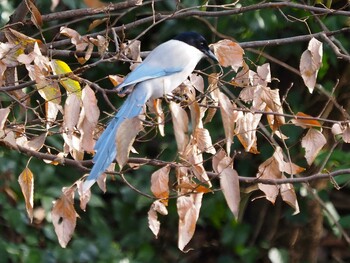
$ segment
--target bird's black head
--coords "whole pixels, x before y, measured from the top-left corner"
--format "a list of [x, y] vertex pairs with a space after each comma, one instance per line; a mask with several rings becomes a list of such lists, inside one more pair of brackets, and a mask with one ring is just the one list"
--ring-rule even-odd
[[207, 56], [215, 61], [219, 61], [210, 49], [206, 40], [203, 36], [195, 32], [185, 32], [176, 36], [174, 39], [177, 40], [184, 42], [196, 48], [201, 51]]

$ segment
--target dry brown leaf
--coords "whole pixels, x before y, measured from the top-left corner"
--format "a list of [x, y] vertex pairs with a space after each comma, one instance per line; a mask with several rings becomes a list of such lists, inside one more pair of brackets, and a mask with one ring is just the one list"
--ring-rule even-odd
[[237, 71], [243, 64], [243, 57], [244, 51], [239, 45], [239, 44], [227, 39], [223, 39], [225, 40], [221, 40], [216, 43], [211, 45], [213, 48], [214, 52], [218, 59], [221, 66], [226, 67], [227, 67], [231, 66], [233, 70]]
[[81, 36], [77, 31], [67, 27], [61, 27], [60, 30], [60, 34], [62, 34], [70, 38], [73, 45], [75, 45], [77, 51], [84, 51], [89, 45], [89, 44], [86, 38]]
[[0, 140], [6, 144], [8, 146], [16, 150], [18, 150], [16, 139], [16, 136], [14, 131], [5, 128], [2, 132], [2, 130], [0, 130]]
[[204, 169], [203, 162], [203, 156], [201, 151], [199, 151], [198, 146], [194, 140], [192, 139], [187, 146], [182, 156], [191, 166], [191, 170], [197, 179], [211, 187], [211, 183], [207, 174], [206, 170]]
[[214, 154], [217, 152], [212, 144], [212, 140], [208, 130], [204, 128], [196, 128], [194, 132], [194, 136], [196, 140], [198, 147], [198, 148], [200, 151], [209, 153]]
[[177, 103], [171, 101], [169, 105], [172, 117], [173, 125], [174, 132], [177, 145], [178, 151], [180, 154], [184, 152], [185, 148], [188, 144], [189, 140], [188, 133], [188, 124], [189, 122], [188, 117], [186, 111], [181, 108], [179, 104], [175, 104]]
[[343, 133], [343, 139], [345, 143], [350, 143], [350, 126], [349, 124], [347, 125], [346, 126]]
[[164, 137], [165, 135], [164, 127], [165, 121], [165, 116], [162, 107], [162, 100], [160, 99], [150, 99], [152, 100], [148, 101], [147, 105], [150, 111], [156, 115], [156, 117], [158, 128], [160, 135]]
[[308, 48], [307, 50], [303, 52], [302, 56], [301, 56], [299, 69], [304, 82], [308, 89], [310, 93], [312, 93], [314, 89], [316, 82], [317, 75], [322, 63], [323, 49], [323, 43], [314, 38], [312, 38], [309, 43]]
[[156, 198], [161, 199], [160, 201], [166, 205], [167, 207], [168, 203], [169, 191], [169, 178], [170, 166], [167, 165], [152, 173], [151, 180], [151, 190], [153, 194]]
[[76, 225], [76, 220], [78, 216], [75, 210], [74, 205], [74, 194], [75, 188], [73, 187], [68, 189], [63, 190], [63, 193], [59, 199], [55, 201], [51, 213], [52, 221], [54, 226], [55, 232], [58, 238], [61, 247], [65, 248], [70, 240], [74, 232]]
[[117, 75], [108, 75], [109, 80], [111, 81], [114, 86], [116, 86], [120, 84], [124, 81], [124, 78], [121, 77]]
[[178, 243], [178, 247], [181, 251], [186, 252], [184, 249], [185, 247], [192, 238], [195, 231], [196, 225], [198, 218], [202, 200], [203, 193], [198, 193], [196, 194], [191, 194], [187, 196], [181, 196], [177, 198], [177, 209], [179, 217]]
[[42, 17], [40, 12], [36, 6], [34, 1], [29, 0], [29, 1], [25, 2], [29, 4], [29, 7], [31, 15], [31, 20], [35, 26], [39, 29], [41, 28], [43, 24]]
[[34, 151], [39, 151], [43, 146], [47, 136], [47, 133], [43, 133], [40, 135], [35, 137], [29, 141], [26, 141], [24, 145], [24, 147], [28, 148]]
[[139, 66], [142, 61], [140, 54], [141, 50], [140, 48], [141, 46], [141, 42], [138, 40], [131, 40], [133, 41], [128, 41], [128, 43], [126, 44], [121, 44], [121, 49], [124, 55], [129, 58], [133, 61], [137, 62], [135, 63], [131, 63], [130, 68], [130, 70], [134, 70], [137, 66]]
[[89, 189], [85, 191], [83, 189], [83, 181], [79, 180], [75, 182], [76, 183], [78, 191], [80, 202], [80, 207], [84, 212], [86, 209], [87, 203], [88, 203], [91, 197], [91, 190]]
[[283, 115], [282, 116], [283, 112], [282, 104], [280, 100], [279, 92], [278, 88], [273, 90], [268, 87], [262, 87], [259, 99], [260, 100], [266, 104], [266, 111], [271, 111], [277, 114], [272, 115], [267, 115], [270, 126], [273, 132], [277, 131], [280, 126], [284, 124], [285, 124], [285, 119]]
[[26, 209], [28, 216], [31, 222], [33, 221], [33, 207], [34, 181], [34, 177], [31, 171], [28, 167], [26, 167], [19, 176], [18, 181], [20, 185], [21, 189], [22, 192], [25, 199]]
[[271, 75], [270, 64], [268, 63], [266, 63], [262, 65], [257, 67], [257, 74], [259, 77], [259, 84], [263, 86], [267, 86], [267, 84], [271, 82]]
[[158, 219], [158, 214], [156, 213], [159, 213], [163, 215], [167, 215], [168, 213], [166, 206], [159, 200], [157, 200], [153, 202], [148, 212], [148, 225], [152, 232], [155, 236], [157, 239], [160, 228], [160, 223]]
[[[291, 184], [281, 184], [280, 189], [281, 196], [283, 201], [285, 202], [294, 209], [294, 211], [293, 215], [298, 214], [300, 211], [298, 203], [296, 194], [294, 188], [295, 187]], [[284, 177], [285, 179], [284, 175], [282, 178]]]
[[191, 74], [189, 78], [190, 80], [191, 85], [197, 90], [202, 93], [204, 93], [204, 81], [202, 76], [198, 74], [193, 74], [195, 73]]
[[231, 145], [233, 141], [235, 120], [236, 121], [238, 117], [238, 113], [234, 110], [236, 107], [236, 105], [230, 101], [228, 97], [223, 93], [220, 92], [218, 95], [220, 110], [225, 133], [226, 143], [226, 150], [229, 156], [230, 153]]
[[245, 149], [245, 151], [256, 154], [260, 153], [259, 152], [257, 148], [257, 141], [256, 130], [262, 116], [262, 114], [254, 114], [250, 112], [246, 112], [248, 113], [243, 114], [243, 117], [239, 118], [236, 123], [236, 125], [235, 132], [239, 140]]
[[125, 165], [128, 159], [129, 153], [131, 149], [133, 143], [137, 135], [142, 129], [142, 123], [139, 117], [139, 116], [129, 119], [125, 119], [121, 124], [117, 131], [116, 137], [117, 153], [116, 159], [120, 167], [120, 169]]
[[0, 109], [0, 131], [4, 130], [5, 124], [8, 116], [10, 112], [10, 108], [8, 107], [6, 108], [4, 108]]
[[108, 18], [105, 18], [101, 19], [96, 19], [92, 21], [92, 24], [91, 22], [88, 28], [88, 32], [92, 31], [94, 29], [98, 26], [106, 22], [107, 20], [108, 22]]
[[83, 89], [82, 96], [82, 109], [80, 115], [78, 124], [78, 128], [81, 134], [80, 139], [81, 146], [82, 150], [89, 152], [94, 152], [94, 148], [95, 142], [93, 138], [94, 131], [97, 125], [99, 116], [100, 115], [100, 111], [97, 104], [97, 100], [93, 91], [88, 85]]
[[238, 174], [236, 170], [232, 168], [232, 164], [233, 160], [229, 157], [224, 157], [219, 163], [217, 168], [220, 178], [220, 186], [223, 192], [226, 202], [236, 219], [238, 218], [240, 199], [240, 194], [239, 179]]
[[80, 139], [75, 132], [76, 128], [76, 126], [78, 123], [80, 112], [81, 104], [81, 100], [76, 93], [69, 93], [65, 103], [63, 121], [63, 130], [64, 132], [62, 134], [64, 141], [68, 148], [66, 150], [72, 154], [76, 151], [82, 151], [80, 143]]
[[276, 149], [273, 155], [273, 158], [277, 161], [279, 168], [280, 171], [283, 172], [287, 173], [291, 175], [299, 174], [305, 170], [304, 168], [297, 165], [291, 162], [286, 162], [284, 159], [283, 152], [281, 147], [276, 147]]
[[219, 171], [218, 166], [222, 159], [226, 157], [227, 156], [226, 152], [222, 149], [220, 150], [213, 156], [212, 161], [212, 167], [215, 173], [219, 173]]
[[341, 135], [345, 143], [350, 143], [350, 124], [346, 124], [342, 125], [341, 123], [334, 123], [331, 130], [334, 136], [335, 135]]
[[257, 84], [255, 79], [254, 79], [257, 75], [257, 73], [249, 69], [249, 67], [243, 60], [242, 68], [231, 81], [233, 85], [244, 88], [247, 87], [256, 86]]
[[[303, 171], [305, 169], [293, 163], [284, 161], [282, 149], [279, 147], [277, 147], [273, 156], [268, 159], [260, 165], [258, 169], [257, 178], [262, 179], [283, 179], [287, 177], [282, 173], [286, 173], [294, 175]], [[299, 212], [299, 208], [297, 200], [295, 194], [293, 185], [289, 184], [273, 185], [258, 183], [258, 188], [265, 193], [265, 198], [274, 204], [277, 197], [280, 192], [283, 200], [289, 205], [294, 208], [296, 214]]]
[[84, 0], [84, 3], [90, 8], [101, 8], [106, 6], [108, 4], [103, 2], [102, 2], [99, 0]]
[[[207, 100], [214, 106], [218, 106], [219, 104], [219, 95], [220, 91], [218, 87], [219, 81], [219, 76], [217, 73], [213, 73], [209, 75], [208, 80], [209, 83], [208, 90], [211, 100], [210, 100], [205, 97], [202, 103], [205, 104]], [[204, 124], [211, 122], [211, 121], [215, 114], [217, 110], [216, 107], [209, 107], [208, 111], [207, 109], [207, 114], [204, 121]]]
[[[258, 169], [257, 178], [262, 179], [280, 179], [282, 175], [277, 161], [273, 158], [275, 157], [271, 157], [265, 161], [261, 164], [260, 164]], [[279, 193], [279, 189], [278, 185], [271, 185], [259, 183], [258, 186], [259, 189], [264, 192], [265, 196], [265, 198], [274, 204], [277, 197]]]
[[[298, 112], [295, 117], [295, 119], [291, 119], [292, 123], [305, 129], [307, 128], [316, 127], [322, 127], [321, 123], [317, 120], [311, 119], [302, 119], [304, 118], [303, 117], [312, 118], [314, 118], [310, 115], [308, 115], [302, 112]], [[301, 117], [302, 117], [302, 118], [298, 118]]]
[[307, 133], [302, 139], [302, 143], [301, 141], [302, 146], [305, 150], [305, 157], [306, 159], [308, 164], [311, 165], [320, 151], [327, 142], [327, 141], [323, 134], [319, 131], [315, 129], [311, 128], [310, 128]]

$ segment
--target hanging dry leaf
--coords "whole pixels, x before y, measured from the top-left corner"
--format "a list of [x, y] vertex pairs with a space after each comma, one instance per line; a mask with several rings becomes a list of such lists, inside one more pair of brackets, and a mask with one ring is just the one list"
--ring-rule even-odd
[[240, 194], [239, 179], [238, 174], [234, 168], [233, 170], [232, 164], [233, 160], [229, 157], [224, 157], [219, 163], [217, 167], [220, 178], [220, 186], [223, 192], [226, 202], [236, 219], [238, 218], [240, 198]]
[[97, 125], [99, 116], [100, 115], [100, 111], [97, 104], [97, 100], [93, 91], [88, 85], [83, 89], [82, 96], [82, 109], [80, 115], [78, 124], [78, 128], [81, 134], [80, 138], [80, 142], [82, 150], [89, 152], [94, 152], [94, 148], [95, 142], [93, 138], [94, 131]]
[[224, 93], [220, 92], [218, 95], [220, 110], [225, 133], [226, 143], [226, 150], [229, 156], [232, 142], [233, 142], [234, 130], [234, 125], [238, 118], [240, 118], [241, 114], [241, 113], [235, 111], [236, 105], [229, 100], [229, 99]]
[[316, 82], [317, 75], [322, 63], [323, 49], [323, 43], [314, 38], [312, 38], [309, 43], [308, 48], [306, 51], [304, 51], [301, 57], [299, 69], [302, 76], [303, 80], [309, 91], [311, 93], [313, 92]]
[[79, 179], [76, 183], [78, 191], [80, 202], [80, 208], [84, 211], [86, 210], [86, 206], [89, 201], [91, 197], [91, 190], [89, 189], [85, 191], [84, 192], [83, 185], [84, 182], [80, 180]]
[[179, 217], [178, 248], [185, 253], [184, 248], [192, 238], [195, 231], [197, 219], [198, 219], [200, 209], [203, 195], [201, 192], [197, 194], [191, 194], [188, 196], [181, 196], [177, 198], [177, 209]]
[[26, 141], [24, 145], [24, 147], [28, 148], [34, 151], [39, 151], [42, 147], [43, 146], [47, 136], [47, 133], [43, 133], [40, 135], [35, 137], [29, 141]]
[[52, 221], [54, 226], [55, 232], [58, 238], [59, 243], [61, 247], [65, 248], [70, 240], [74, 232], [76, 225], [76, 220], [78, 216], [75, 210], [74, 205], [74, 193], [75, 189], [73, 187], [62, 191], [64, 192], [59, 199], [55, 201], [51, 213]]
[[350, 124], [346, 124], [342, 125], [341, 123], [334, 123], [331, 130], [334, 136], [335, 135], [341, 135], [345, 143], [350, 143]]
[[31, 20], [36, 27], [40, 30], [43, 24], [42, 17], [40, 12], [36, 6], [34, 1], [29, 0], [29, 1], [26, 2], [29, 6], [30, 11], [31, 15]]
[[256, 154], [260, 153], [259, 152], [257, 148], [257, 141], [256, 130], [262, 116], [262, 114], [254, 114], [250, 112], [248, 112], [242, 115], [244, 116], [238, 119], [236, 125], [235, 132], [239, 140], [245, 149], [245, 151]]
[[257, 74], [259, 77], [259, 84], [266, 87], [269, 82], [270, 84], [271, 80], [271, 75], [270, 64], [268, 63], [266, 63], [262, 65], [257, 67]]
[[312, 119], [313, 117], [302, 112], [298, 112], [295, 117], [295, 119], [291, 119], [292, 123], [305, 129], [307, 128], [316, 127], [322, 127], [321, 123], [317, 120]]
[[168, 213], [166, 206], [159, 200], [157, 200], [153, 202], [148, 212], [148, 225], [151, 230], [157, 239], [160, 228], [160, 223], [158, 219], [158, 214], [156, 213], [159, 213], [163, 215], [167, 215]]
[[350, 143], [350, 126], [349, 124], [347, 125], [346, 126], [343, 133], [343, 139], [345, 143]]
[[151, 100], [147, 102], [148, 107], [151, 112], [156, 114], [156, 117], [158, 128], [160, 135], [164, 137], [165, 135], [164, 128], [165, 120], [165, 116], [162, 107], [162, 100], [160, 99], [151, 99]]
[[266, 104], [266, 108], [265, 109], [266, 111], [270, 111], [275, 113], [277, 114], [271, 115], [267, 115], [270, 126], [273, 132], [275, 132], [281, 125], [285, 124], [285, 119], [283, 115], [282, 116], [283, 112], [282, 104], [280, 100], [279, 92], [278, 88], [273, 90], [268, 87], [261, 87], [261, 92], [259, 98], [259, 102], [260, 100]]
[[190, 169], [193, 173], [197, 179], [204, 183], [208, 184], [209, 187], [211, 187], [211, 183], [207, 174], [206, 170], [204, 169], [203, 162], [203, 156], [201, 151], [199, 151], [198, 146], [194, 140], [193, 141], [193, 137], [187, 146], [182, 156], [191, 166]]
[[142, 123], [139, 117], [139, 116], [129, 119], [125, 119], [121, 124], [117, 131], [116, 137], [117, 153], [116, 159], [121, 169], [124, 165], [125, 165], [128, 159], [129, 153], [131, 149], [133, 143], [137, 135], [142, 129]]
[[257, 81], [254, 79], [257, 75], [257, 73], [249, 69], [249, 66], [243, 60], [242, 68], [231, 81], [233, 85], [244, 88], [247, 87], [255, 86], [257, 85]]
[[[287, 177], [282, 173], [287, 173], [293, 175], [297, 174], [305, 170], [303, 168], [293, 163], [284, 161], [282, 149], [279, 147], [277, 147], [273, 156], [268, 159], [260, 165], [258, 169], [257, 178], [264, 179], [283, 179]], [[274, 204], [277, 197], [280, 192], [284, 201], [295, 209], [295, 213], [299, 213], [299, 208], [297, 200], [295, 194], [293, 185], [289, 184], [274, 185], [270, 185], [259, 183], [258, 184], [259, 189], [265, 193], [265, 198]]]
[[[280, 189], [281, 196], [283, 201], [285, 202], [294, 209], [294, 211], [293, 215], [300, 213], [299, 205], [298, 204], [297, 197], [294, 188], [295, 187], [291, 184], [281, 184]], [[284, 178], [285, 178], [285, 176], [281, 177]]]
[[212, 144], [212, 140], [208, 130], [204, 128], [196, 128], [194, 132], [194, 137], [197, 143], [198, 147], [198, 148], [201, 152], [205, 152], [209, 153], [214, 154], [217, 152]]
[[214, 172], [218, 174], [219, 173], [219, 169], [218, 166], [222, 159], [223, 160], [227, 155], [223, 149], [220, 150], [213, 156], [212, 161], [212, 167], [214, 171]]
[[122, 83], [124, 80], [125, 79], [117, 75], [108, 75], [109, 80], [110, 80], [115, 87]]
[[94, 20], [89, 24], [88, 31], [89, 32], [96, 28], [98, 26], [106, 22], [107, 20], [108, 22], [108, 18], [105, 18], [101, 19], [96, 19]]
[[193, 74], [195, 73], [191, 74], [189, 78], [190, 80], [191, 85], [198, 91], [202, 93], [204, 93], [204, 81], [202, 76], [198, 74]]
[[74, 151], [82, 151], [80, 143], [80, 139], [76, 133], [76, 126], [78, 122], [79, 118], [81, 103], [81, 99], [74, 93], [69, 93], [65, 103], [63, 121], [63, 131], [62, 135], [66, 145], [67, 145], [68, 149], [65, 149], [72, 154], [73, 154]]
[[323, 134], [319, 131], [315, 129], [311, 128], [310, 128], [307, 133], [302, 139], [302, 143], [301, 141], [302, 146], [305, 150], [305, 157], [306, 159], [308, 164], [311, 165], [320, 151], [327, 142], [327, 141]]
[[188, 117], [186, 111], [182, 109], [179, 105], [174, 102], [171, 101], [169, 105], [172, 117], [173, 125], [174, 132], [178, 150], [179, 153], [182, 153], [185, 149], [186, 145], [187, 145], [189, 140], [188, 133], [188, 124], [189, 122]]
[[19, 185], [20, 183], [21, 190], [25, 199], [26, 209], [29, 218], [32, 223], [33, 219], [33, 205], [34, 181], [34, 177], [31, 171], [27, 166], [22, 172], [19, 177], [18, 179]]
[[169, 190], [169, 178], [170, 166], [167, 165], [154, 172], [151, 177], [151, 190], [153, 194], [156, 198], [161, 199], [160, 201], [165, 205], [167, 206], [168, 204]]
[[221, 40], [216, 43], [211, 45], [213, 48], [215, 54], [218, 59], [221, 66], [226, 67], [231, 66], [233, 70], [237, 71], [239, 67], [242, 67], [243, 63], [243, 57], [244, 51], [239, 45], [239, 44], [227, 39], [223, 39], [225, 40]]
[[10, 112], [10, 108], [8, 107], [6, 108], [0, 109], [0, 131], [2, 131], [4, 129], [5, 125], [8, 115]]
[[[272, 157], [271, 157], [265, 161], [261, 164], [260, 164], [258, 169], [257, 178], [262, 179], [280, 179], [282, 175], [281, 176], [281, 171], [279, 170], [279, 166], [276, 160]], [[271, 185], [259, 183], [258, 186], [260, 190], [264, 192], [265, 196], [265, 198], [274, 204], [277, 197], [279, 193], [279, 189], [278, 185]]]

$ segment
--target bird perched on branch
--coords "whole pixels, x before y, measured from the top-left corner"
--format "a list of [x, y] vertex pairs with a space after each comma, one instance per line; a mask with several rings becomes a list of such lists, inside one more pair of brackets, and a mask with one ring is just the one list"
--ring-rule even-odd
[[217, 58], [209, 48], [207, 42], [204, 37], [197, 33], [193, 32], [184, 32], [172, 39], [156, 47], [136, 69], [127, 75], [123, 82], [119, 85], [115, 87], [121, 94], [126, 93], [131, 86], [133, 89], [114, 118], [110, 122], [107, 127], [98, 140], [95, 146], [95, 155], [93, 159], [94, 165], [89, 175], [83, 185], [83, 192], [87, 191], [97, 180], [99, 176], [103, 173], [114, 160], [117, 154], [116, 136], [118, 128], [124, 120], [133, 118], [141, 114], [143, 107], [148, 100], [162, 97], [170, 93], [188, 78], [198, 63], [202, 58], [207, 57], [217, 61]]

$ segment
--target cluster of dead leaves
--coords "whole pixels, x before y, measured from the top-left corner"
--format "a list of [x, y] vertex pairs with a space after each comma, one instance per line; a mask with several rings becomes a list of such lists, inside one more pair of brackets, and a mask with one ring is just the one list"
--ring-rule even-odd
[[[194, 73], [182, 86], [182, 92], [186, 94], [186, 102], [178, 103], [171, 101], [169, 105], [179, 157], [178, 163], [160, 168], [151, 175], [151, 191], [155, 198], [148, 212], [149, 227], [156, 237], [159, 233], [160, 227], [159, 215], [167, 215], [168, 198], [177, 198], [177, 209], [179, 217], [178, 246], [182, 251], [193, 237], [200, 212], [203, 195], [212, 192], [212, 180], [203, 166], [206, 159], [212, 160], [212, 167], [218, 179], [227, 204], [234, 216], [238, 218], [240, 198], [239, 176], [234, 167], [234, 160], [231, 156], [231, 150], [235, 135], [247, 153], [259, 154], [257, 132], [265, 115], [273, 136], [280, 140], [289, 140], [279, 128], [286, 123], [283, 108], [278, 89], [270, 89], [271, 78], [270, 65], [267, 63], [252, 70], [243, 59], [244, 51], [238, 44], [228, 40], [222, 40], [212, 45], [222, 67], [230, 67], [236, 76], [230, 80], [231, 84], [240, 89], [240, 93], [235, 104], [228, 95], [220, 90], [220, 77], [217, 73], [209, 75], [208, 80], [209, 86], [205, 90], [203, 77]], [[43, 148], [48, 132], [60, 113], [63, 117], [61, 132], [64, 140], [63, 151], [57, 155], [58, 159], [69, 154], [76, 160], [82, 160], [85, 152], [92, 152], [95, 142], [94, 137], [99, 116], [96, 97], [92, 89], [86, 85], [82, 88], [73, 72], [64, 61], [50, 58], [42, 53], [44, 47], [40, 40], [28, 37], [14, 30], [8, 29], [6, 33], [7, 43], [0, 43], [0, 85], [4, 85], [6, 69], [23, 65], [27, 69], [29, 78], [35, 82], [35, 88], [44, 101], [46, 124], [45, 131], [31, 138], [26, 137], [25, 127], [8, 128], [11, 107], [0, 109], [0, 129], [1, 141], [16, 149], [18, 145], [37, 151]], [[80, 208], [84, 210], [90, 198], [90, 193], [82, 194], [80, 179], [73, 186], [63, 189], [61, 197], [55, 202], [52, 211], [52, 220], [61, 246], [65, 247], [73, 235], [78, 215], [74, 207], [74, 194], [77, 189], [80, 196]], [[326, 143], [321, 123], [303, 113], [297, 113], [291, 123], [307, 130], [301, 142], [307, 162], [310, 166]], [[283, 149], [276, 145], [274, 154], [260, 165], [256, 174], [257, 178], [275, 180], [297, 175], [305, 169], [293, 163]], [[307, 49], [301, 56], [300, 71], [306, 86], [312, 93], [322, 58], [322, 43], [312, 38]], [[88, 61], [94, 48], [101, 54], [107, 50], [109, 44], [104, 37], [90, 38], [82, 36], [76, 31], [63, 26], [59, 32], [70, 39], [77, 52], [84, 52], [84, 57], [76, 56], [78, 62], [82, 64]], [[119, 129], [117, 139], [122, 140], [121, 147], [118, 151], [117, 161], [121, 167], [126, 163], [135, 138], [142, 129], [142, 123], [138, 117], [123, 123]], [[272, 185], [259, 183], [258, 187], [264, 194], [266, 199], [273, 203], [278, 195], [299, 213], [299, 208], [293, 184]], [[18, 178], [25, 199], [27, 211], [31, 221], [33, 216], [34, 176], [27, 166]], [[209, 130], [204, 127], [219, 112], [221, 116], [226, 147], [213, 143]], [[164, 136], [165, 116], [159, 99], [148, 105], [149, 109], [156, 114], [159, 133]], [[124, 45], [124, 55], [135, 61], [140, 61], [140, 42], [134, 41]], [[332, 132], [346, 142], [350, 142], [350, 127], [341, 123], [333, 124]], [[173, 171], [176, 177], [176, 192], [170, 196], [169, 177]], [[32, 17], [40, 27], [40, 14], [33, 6]], [[60, 85], [66, 90], [66, 96], [63, 103]], [[111, 81], [121, 82], [122, 79], [110, 76]], [[104, 183], [100, 187], [105, 191]], [[237, 108], [238, 101], [242, 104]]]

